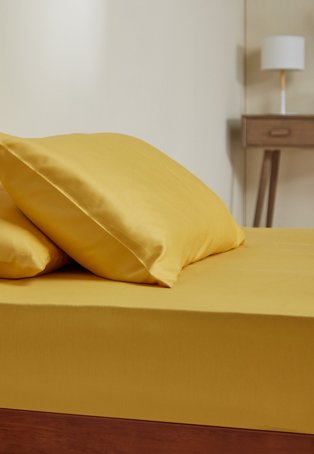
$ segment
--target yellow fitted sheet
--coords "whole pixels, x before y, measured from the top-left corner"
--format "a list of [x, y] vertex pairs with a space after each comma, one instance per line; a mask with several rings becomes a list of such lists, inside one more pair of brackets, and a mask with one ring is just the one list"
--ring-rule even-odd
[[78, 267], [34, 278], [14, 281], [0, 279], [0, 407], [165, 421], [310, 433], [314, 434], [314, 229], [246, 229], [246, 242], [241, 248], [211, 257], [185, 268], [173, 289], [114, 282], [101, 279]]

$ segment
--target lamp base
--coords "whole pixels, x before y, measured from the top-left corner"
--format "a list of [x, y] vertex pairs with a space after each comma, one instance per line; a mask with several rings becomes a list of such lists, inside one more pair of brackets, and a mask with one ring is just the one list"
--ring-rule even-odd
[[286, 91], [282, 89], [280, 92], [280, 114], [286, 115]]

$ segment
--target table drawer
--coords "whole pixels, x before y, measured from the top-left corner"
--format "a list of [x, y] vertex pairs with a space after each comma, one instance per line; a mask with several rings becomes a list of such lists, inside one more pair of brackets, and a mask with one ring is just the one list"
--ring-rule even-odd
[[243, 116], [243, 144], [246, 148], [248, 146], [265, 147], [269, 146], [274, 147], [314, 147], [314, 117], [301, 117], [295, 118], [287, 116], [281, 117], [280, 116], [272, 118], [266, 117], [256, 117], [252, 116], [248, 117]]

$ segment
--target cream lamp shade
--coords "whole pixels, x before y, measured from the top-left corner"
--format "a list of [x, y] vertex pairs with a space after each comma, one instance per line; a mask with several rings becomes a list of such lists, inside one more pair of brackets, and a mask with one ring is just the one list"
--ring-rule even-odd
[[261, 66], [263, 70], [276, 70], [280, 71], [280, 83], [281, 93], [280, 114], [286, 114], [286, 91], [285, 70], [303, 70], [305, 66], [305, 59], [304, 55], [305, 43], [304, 37], [300, 36], [279, 35], [277, 36], [272, 36], [265, 38], [262, 44], [261, 61]]

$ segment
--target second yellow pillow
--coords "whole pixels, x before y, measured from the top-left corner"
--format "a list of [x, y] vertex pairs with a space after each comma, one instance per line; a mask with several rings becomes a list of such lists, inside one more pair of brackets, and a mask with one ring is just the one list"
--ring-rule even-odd
[[69, 261], [69, 258], [58, 248], [41, 232], [32, 224], [14, 204], [10, 197], [0, 185], [0, 278], [21, 278], [30, 277], [49, 272], [61, 267]]

